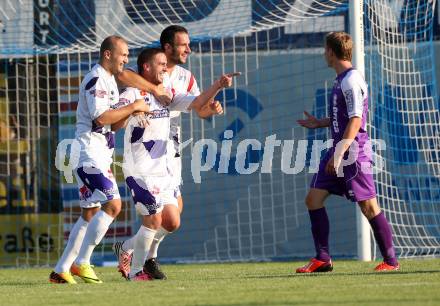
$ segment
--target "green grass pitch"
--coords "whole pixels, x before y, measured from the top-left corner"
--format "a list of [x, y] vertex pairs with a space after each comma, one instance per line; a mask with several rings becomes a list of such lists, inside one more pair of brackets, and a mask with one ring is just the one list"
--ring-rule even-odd
[[429, 259], [425, 260], [401, 260], [402, 271], [387, 273], [375, 273], [371, 271], [377, 263], [369, 263], [354, 261], [335, 261], [333, 272], [307, 275], [301, 275], [294, 273], [295, 268], [305, 262], [248, 263], [164, 265], [163, 269], [167, 274], [169, 279], [165, 281], [142, 282], [134, 283], [123, 280], [114, 268], [95, 268], [105, 284], [89, 284], [67, 285], [49, 284], [48, 279], [50, 268], [12, 269], [0, 269], [0, 305], [116, 305], [120, 306], [143, 305], [274, 305], [402, 305], [440, 305], [440, 259]]

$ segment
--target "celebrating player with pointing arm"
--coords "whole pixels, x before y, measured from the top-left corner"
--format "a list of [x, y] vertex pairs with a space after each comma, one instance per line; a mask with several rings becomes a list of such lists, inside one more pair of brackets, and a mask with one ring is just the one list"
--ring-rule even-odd
[[[186, 94], [196, 96], [200, 94], [196, 79], [190, 71], [180, 66], [186, 63], [188, 57], [191, 52], [188, 31], [183, 27], [175, 25], [171, 25], [162, 31], [160, 39], [161, 47], [167, 58], [167, 71], [164, 76], [163, 86], [167, 88], [171, 88], [175, 94]], [[160, 269], [156, 258], [158, 250], [160, 244], [167, 235], [177, 230], [180, 226], [180, 218], [183, 208], [183, 202], [180, 190], [180, 186], [176, 188], [177, 198], [177, 204], [166, 205], [163, 210], [162, 215], [162, 225], [158, 230], [151, 246], [145, 266], [146, 270], [155, 278], [160, 279], [166, 279], [165, 275]], [[173, 176], [178, 184], [181, 185], [181, 176], [182, 162], [180, 148], [181, 133], [180, 128], [180, 112], [176, 111], [171, 111], [170, 115], [171, 125], [169, 138], [171, 147], [168, 151], [168, 157], [172, 164], [171, 169]], [[138, 74], [129, 70], [124, 70], [124, 72], [118, 75], [119, 81], [125, 85], [141, 89], [142, 91], [153, 92], [162, 85], [156, 85], [149, 82]], [[133, 249], [133, 240], [129, 239], [123, 243], [117, 242], [114, 246], [114, 250], [118, 257], [120, 267], [128, 267], [128, 255]], [[212, 101], [200, 109], [194, 109], [200, 118], [204, 118], [224, 113], [221, 104], [217, 101]]]
[[[233, 74], [224, 75], [209, 88], [197, 97], [185, 94], [175, 94], [169, 106], [161, 105], [152, 94], [142, 92], [135, 88], [127, 88], [121, 95], [120, 102], [131, 103], [138, 101], [144, 101], [149, 107], [148, 124], [141, 123], [135, 116], [130, 118], [126, 129], [124, 151], [124, 174], [128, 188], [130, 189], [137, 212], [142, 216], [142, 224], [136, 235], [131, 240], [133, 244], [133, 255], [131, 259], [131, 266], [125, 266], [130, 264], [129, 251], [119, 250], [128, 260], [119, 265], [119, 269], [123, 276], [134, 281], [141, 281], [150, 280], [155, 277], [143, 267], [149, 251], [158, 231], [161, 227], [163, 220], [162, 212], [165, 206], [172, 205], [177, 206], [176, 181], [171, 170], [173, 165], [167, 155], [167, 150], [169, 149], [170, 111], [188, 111], [192, 109], [199, 110], [209, 103], [220, 89], [231, 86]], [[166, 72], [167, 59], [162, 49], [144, 49], [138, 57], [138, 70], [141, 76], [153, 84], [157, 85], [161, 83]]]

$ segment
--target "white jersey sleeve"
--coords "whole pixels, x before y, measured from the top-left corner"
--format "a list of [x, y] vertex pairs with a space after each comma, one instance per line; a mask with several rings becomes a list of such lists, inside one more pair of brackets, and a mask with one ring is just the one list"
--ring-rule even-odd
[[182, 94], [177, 93], [179, 94], [174, 95], [170, 105], [169, 106], [169, 110], [172, 111], [188, 112], [190, 106], [196, 97], [197, 96]]
[[343, 93], [345, 100], [348, 114], [349, 118], [356, 117], [362, 118], [364, 111], [364, 101], [367, 97], [368, 93], [367, 85], [365, 81], [359, 72], [355, 70], [351, 70], [347, 75], [341, 82], [341, 89]]
[[109, 110], [112, 105], [109, 97], [111, 92], [108, 92], [108, 87], [105, 81], [102, 77], [94, 77], [86, 84], [85, 89], [85, 94], [87, 105], [89, 111], [90, 117], [94, 120], [104, 113], [105, 111]]

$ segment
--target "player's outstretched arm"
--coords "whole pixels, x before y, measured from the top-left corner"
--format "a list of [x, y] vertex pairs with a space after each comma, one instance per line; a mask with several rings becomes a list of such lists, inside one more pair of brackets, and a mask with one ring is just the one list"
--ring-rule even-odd
[[301, 119], [297, 120], [297, 123], [302, 126], [311, 129], [322, 128], [331, 126], [330, 125], [330, 118], [326, 118], [318, 119], [312, 115], [305, 111], [304, 112], [306, 119]]
[[[235, 73], [224, 74], [217, 80], [206, 90], [201, 93], [190, 105], [189, 109], [194, 109], [197, 113], [202, 112], [203, 107], [211, 102], [219, 91], [224, 88], [230, 87], [232, 86], [233, 78], [237, 76], [241, 75], [241, 72], [233, 72]], [[213, 109], [218, 108], [218, 106], [214, 101]]]
[[149, 112], [149, 107], [144, 100], [137, 100], [133, 103], [117, 109], [111, 109], [106, 111], [94, 120], [98, 126], [111, 125], [116, 123], [127, 118], [134, 112]]
[[132, 87], [140, 89], [140, 90], [152, 93], [159, 102], [164, 105], [169, 105], [171, 101], [171, 97], [169, 93], [165, 90], [162, 84], [156, 86], [148, 81], [138, 74], [128, 69], [126, 69], [120, 73], [116, 76], [118, 83], [125, 87]]

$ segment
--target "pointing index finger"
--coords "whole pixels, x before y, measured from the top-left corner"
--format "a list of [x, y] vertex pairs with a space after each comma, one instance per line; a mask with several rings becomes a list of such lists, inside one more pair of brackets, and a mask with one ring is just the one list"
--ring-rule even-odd
[[227, 76], [230, 77], [234, 77], [242, 75], [241, 74], [241, 72], [231, 72], [233, 73], [228, 73]]

